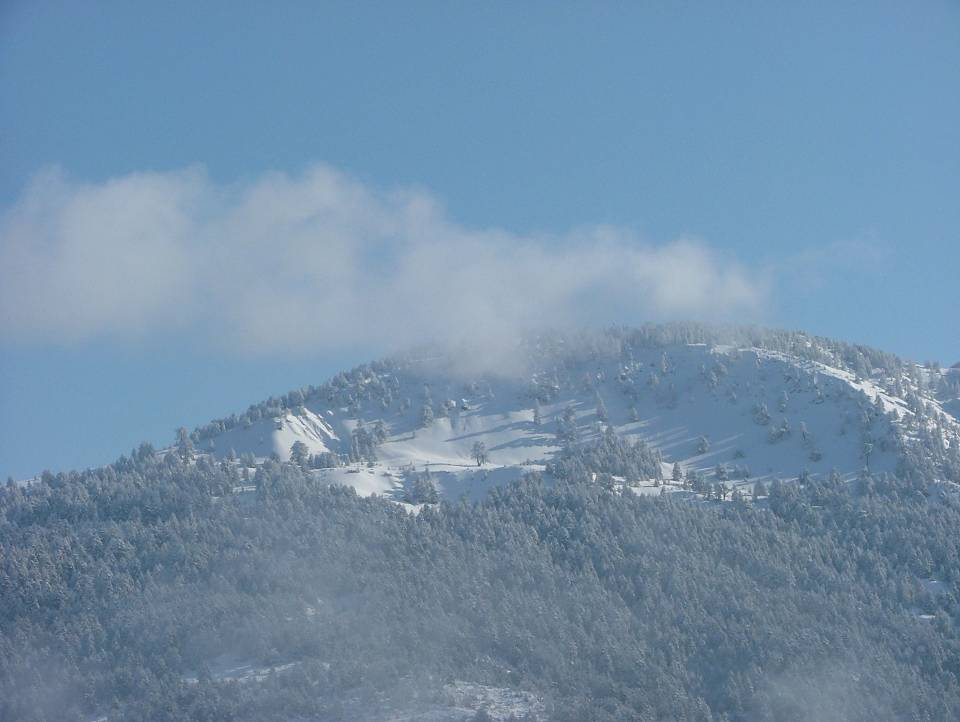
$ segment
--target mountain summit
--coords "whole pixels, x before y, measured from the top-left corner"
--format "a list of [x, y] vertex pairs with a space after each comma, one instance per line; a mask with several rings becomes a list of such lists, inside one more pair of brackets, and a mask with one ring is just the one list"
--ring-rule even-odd
[[[944, 409], [947, 372], [934, 371], [868, 348], [792, 332], [676, 324], [594, 332], [530, 335], [517, 345], [513, 366], [524, 370], [501, 374], [496, 368], [469, 377], [459, 369], [466, 352], [429, 348], [357, 367], [320, 386], [296, 390], [182, 435], [180, 444], [217, 459], [242, 459], [251, 471], [263, 459], [291, 460], [327, 482], [353, 487], [360, 495], [378, 494], [402, 503], [417, 499], [425, 477], [441, 496], [481, 498], [489, 488], [534, 470], [552, 476], [572, 445], [601, 445], [612, 436], [620, 440], [619, 456], [633, 454], [649, 463], [622, 463], [611, 479], [639, 493], [691, 492], [688, 478], [751, 494], [757, 482], [831, 476], [852, 480], [864, 472], [889, 473], [921, 463], [938, 479], [957, 473], [960, 426]], [[474, 368], [482, 347], [469, 352]]]

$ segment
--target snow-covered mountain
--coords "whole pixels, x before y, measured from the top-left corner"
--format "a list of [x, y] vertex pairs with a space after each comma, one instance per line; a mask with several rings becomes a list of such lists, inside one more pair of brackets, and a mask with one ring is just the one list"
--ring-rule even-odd
[[586, 444], [612, 431], [631, 442], [641, 441], [655, 453], [661, 466], [647, 478], [615, 479], [644, 494], [679, 490], [686, 485], [672, 483], [677, 463], [684, 479], [691, 475], [750, 491], [755, 481], [836, 474], [851, 480], [867, 469], [872, 473], [895, 472], [905, 459], [930, 458], [930, 449], [938, 447], [949, 463], [956, 463], [960, 424], [944, 410], [946, 388], [954, 370], [932, 372], [879, 352], [795, 333], [679, 326], [654, 326], [643, 329], [572, 335], [551, 334], [525, 340], [515, 349], [526, 371], [505, 375], [495, 370], [469, 378], [462, 373], [463, 352], [428, 350], [358, 367], [324, 385], [296, 391], [192, 432], [196, 451], [220, 458], [299, 460], [324, 480], [353, 487], [362, 495], [379, 494], [399, 501], [410, 500], [413, 482], [427, 473], [435, 487], [448, 498], [479, 497], [492, 487], [532, 470], [545, 471], [572, 437]]
[[[55, 701], [104, 683], [107, 694], [87, 705], [88, 719], [165, 718], [155, 710], [253, 705], [249, 718], [456, 722], [526, 716], [554, 719], [652, 719], [755, 719], [789, 719], [777, 712], [783, 659], [797, 663], [789, 679], [807, 679], [798, 707], [791, 696], [784, 710], [801, 709], [837, 674], [834, 660], [875, 660], [876, 668], [852, 667], [847, 719], [885, 719], [886, 698], [864, 716], [862, 702], [882, 688], [923, 710], [916, 719], [955, 719], [960, 705], [955, 676], [960, 504], [960, 423], [944, 409], [957, 395], [955, 370], [915, 364], [872, 349], [799, 333], [680, 325], [526, 336], [512, 347], [428, 348], [356, 367], [317, 387], [298, 389], [187, 433], [158, 454], [148, 443], [100, 470], [43, 475], [37, 482], [3, 489], [0, 581], [6, 590], [8, 671], [0, 675], [14, 720], [48, 696]], [[479, 504], [429, 506], [444, 498], [486, 498]], [[18, 665], [55, 692], [22, 684]], [[828, 696], [814, 718], [833, 718], [837, 703]], [[530, 473], [544, 481], [499, 487]], [[138, 673], [148, 682], [131, 690], [124, 685]], [[678, 504], [632, 497], [666, 494]], [[715, 632], [734, 631], [718, 649]], [[102, 677], [102, 658], [117, 665]], [[57, 632], [85, 628], [87, 637]], [[48, 657], [30, 656], [54, 643]]]

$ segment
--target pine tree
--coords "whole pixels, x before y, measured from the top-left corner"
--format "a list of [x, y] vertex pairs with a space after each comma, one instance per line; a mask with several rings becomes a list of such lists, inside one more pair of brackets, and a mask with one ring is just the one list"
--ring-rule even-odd
[[599, 420], [606, 423], [609, 419], [607, 409], [602, 398], [598, 396], [597, 399], [596, 413]]
[[762, 480], [758, 480], [753, 486], [752, 495], [752, 499], [755, 503], [761, 497], [767, 495], [767, 490], [765, 485]]
[[422, 407], [419, 420], [419, 427], [424, 428], [432, 424], [434, 420], [434, 414], [432, 405], [428, 400]]
[[194, 453], [194, 447], [190, 436], [186, 428], [180, 427], [177, 431], [177, 438], [176, 447], [181, 459], [185, 461], [192, 457]]

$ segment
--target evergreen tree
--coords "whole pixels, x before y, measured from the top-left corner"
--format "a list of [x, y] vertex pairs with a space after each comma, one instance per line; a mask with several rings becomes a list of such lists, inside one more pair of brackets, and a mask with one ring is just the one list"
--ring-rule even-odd
[[194, 453], [194, 446], [191, 438], [186, 428], [180, 427], [176, 431], [177, 436], [176, 445], [177, 451], [180, 457], [184, 461], [190, 460]]
[[680, 466], [679, 462], [675, 462], [673, 466], [672, 473], [672, 480], [676, 483], [681, 483], [683, 479], [683, 471], [681, 466]]
[[767, 491], [766, 486], [762, 480], [759, 480], [754, 483], [752, 493], [752, 499], [755, 503], [758, 499], [767, 495]]
[[596, 413], [598, 419], [602, 422], [607, 422], [609, 419], [608, 412], [604, 402], [602, 398], [598, 394], [597, 398]]
[[419, 424], [420, 428], [426, 428], [432, 424], [434, 420], [434, 411], [431, 402], [428, 401], [423, 404], [419, 418]]

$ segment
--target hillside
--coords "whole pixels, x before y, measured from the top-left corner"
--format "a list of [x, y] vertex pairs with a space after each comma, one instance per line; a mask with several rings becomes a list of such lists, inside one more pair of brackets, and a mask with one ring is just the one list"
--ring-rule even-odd
[[699, 722], [960, 719], [960, 430], [943, 406], [953, 392], [947, 372], [867, 348], [791, 332], [675, 325], [527, 337], [511, 353], [511, 365], [478, 373], [477, 351], [426, 349], [357, 367], [320, 386], [293, 391], [179, 436], [174, 446], [156, 451], [147, 443], [110, 465], [0, 487], [0, 720], [237, 720], [400, 722], [695, 720]]
[[[735, 330], [726, 337], [711, 330], [661, 327], [654, 333], [615, 331], [578, 337], [557, 335], [528, 340], [517, 349], [525, 369], [508, 376], [494, 371], [469, 379], [458, 371], [456, 352], [431, 350], [356, 368], [322, 387], [297, 391], [193, 432], [195, 448], [220, 459], [241, 457], [289, 459], [296, 442], [318, 476], [328, 482], [349, 485], [365, 496], [374, 492], [399, 501], [408, 497], [413, 482], [427, 470], [439, 491], [449, 498], [481, 498], [490, 486], [517, 478], [524, 470], [544, 470], [565, 445], [564, 432], [581, 442], [596, 441], [609, 429], [631, 443], [639, 441], [655, 451], [662, 463], [658, 474], [625, 480], [639, 493], [659, 492], [660, 481], [672, 481], [673, 467], [751, 493], [755, 482], [836, 473], [849, 481], [866, 469], [874, 473], [894, 472], [905, 455], [933, 440], [955, 456], [960, 427], [937, 399], [942, 389], [925, 370], [885, 355], [797, 334]], [[683, 336], [714, 334], [711, 341], [680, 342]], [[482, 442], [487, 459], [478, 467], [473, 451]], [[681, 487], [667, 483], [668, 492]]]
[[944, 410], [951, 414], [954, 418], [960, 421], [960, 362], [952, 366], [948, 369], [942, 370], [940, 374], [941, 378], [936, 383], [939, 392], [938, 397], [942, 404]]

